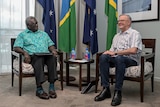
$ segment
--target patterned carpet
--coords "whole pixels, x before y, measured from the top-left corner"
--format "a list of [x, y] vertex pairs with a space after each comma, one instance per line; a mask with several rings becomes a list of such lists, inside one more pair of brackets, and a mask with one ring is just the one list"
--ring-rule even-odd
[[[11, 76], [10, 74], [8, 75], [1, 75], [0, 78], [0, 107], [111, 107], [110, 103], [112, 99], [107, 99], [103, 101], [99, 102], [94, 102], [94, 97], [99, 93], [94, 93], [94, 86], [89, 92], [85, 94], [81, 94], [81, 93], [77, 87], [66, 86], [65, 82], [64, 85], [64, 89], [63, 92], [60, 88], [60, 83], [58, 80], [55, 84], [58, 97], [56, 99], [42, 100], [35, 96], [35, 82], [34, 78], [27, 78], [23, 79], [23, 83], [22, 96], [18, 96], [18, 79], [16, 75], [15, 78], [15, 82], [14, 87], [11, 87]], [[160, 82], [155, 82], [155, 89], [154, 93], [151, 92], [150, 81], [145, 81], [144, 102], [142, 103], [140, 102], [139, 89], [139, 84], [134, 82], [125, 81], [124, 84], [122, 96], [123, 96], [122, 100], [122, 104], [118, 107], [160, 107]], [[48, 89], [48, 84], [46, 81], [43, 86], [47, 93]], [[111, 86], [112, 96], [113, 94], [114, 86], [115, 85]], [[100, 92], [101, 88], [99, 85], [98, 92]]]

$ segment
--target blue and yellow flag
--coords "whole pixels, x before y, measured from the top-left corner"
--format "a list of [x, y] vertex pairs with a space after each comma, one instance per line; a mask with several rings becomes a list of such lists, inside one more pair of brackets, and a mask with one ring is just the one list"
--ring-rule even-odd
[[98, 43], [97, 34], [97, 30], [96, 15], [96, 0], [85, 0], [86, 4], [85, 16], [84, 27], [83, 39], [83, 43], [90, 46], [90, 50], [92, 54], [92, 55], [96, 53], [97, 51], [98, 53]]
[[63, 51], [67, 53], [68, 53], [73, 49], [71, 48], [75, 48], [76, 44], [76, 21], [75, 6], [75, 0], [62, 0], [62, 6], [60, 19], [59, 28], [58, 44], [58, 48]]
[[54, 0], [38, 0], [38, 1], [41, 5], [43, 8], [43, 17], [42, 21], [44, 25], [44, 29], [46, 33], [47, 32], [51, 39], [55, 44], [55, 47], [57, 47], [56, 36], [56, 26], [55, 13], [54, 4]]
[[110, 49], [112, 42], [112, 40], [117, 31], [117, 0], [106, 0], [105, 3], [105, 13], [108, 17], [108, 25], [107, 29], [108, 27], [107, 33], [106, 48], [107, 50]]

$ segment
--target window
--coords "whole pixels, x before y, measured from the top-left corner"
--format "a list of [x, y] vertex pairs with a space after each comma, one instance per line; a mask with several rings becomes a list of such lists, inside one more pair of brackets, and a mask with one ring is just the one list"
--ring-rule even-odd
[[0, 60], [0, 73], [5, 72], [10, 72], [11, 66], [10, 43], [10, 38], [12, 37], [16, 37], [18, 34], [20, 32], [26, 28], [25, 22], [25, 18], [28, 16], [34, 16], [35, 8], [35, 0], [1, 0], [0, 7]]

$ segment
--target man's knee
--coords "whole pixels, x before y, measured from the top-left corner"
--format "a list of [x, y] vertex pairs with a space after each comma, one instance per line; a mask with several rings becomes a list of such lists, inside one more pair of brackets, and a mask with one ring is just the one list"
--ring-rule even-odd
[[119, 54], [116, 58], [115, 56], [115, 61], [118, 62], [122, 63], [123, 61], [124, 63], [124, 56], [120, 55]]
[[108, 61], [110, 56], [105, 54], [102, 54], [100, 57], [100, 62], [103, 62], [101, 63]]

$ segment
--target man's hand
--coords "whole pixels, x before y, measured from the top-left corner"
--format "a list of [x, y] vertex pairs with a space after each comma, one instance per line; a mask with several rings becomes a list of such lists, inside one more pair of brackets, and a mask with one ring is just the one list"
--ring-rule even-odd
[[50, 46], [49, 49], [50, 53], [51, 52], [56, 58], [58, 54], [57, 55], [57, 51], [54, 46]]
[[27, 52], [25, 52], [24, 55], [24, 62], [26, 63], [30, 63], [31, 62], [31, 58]]
[[57, 57], [58, 54], [56, 50], [55, 49], [51, 51], [54, 56]]
[[108, 51], [106, 51], [102, 54], [107, 54], [113, 56], [115, 55], [115, 52], [107, 50]]
[[30, 63], [31, 61], [31, 59], [28, 53], [21, 48], [19, 47], [15, 47], [14, 50], [15, 52], [22, 53], [24, 57], [24, 62], [26, 63]]

